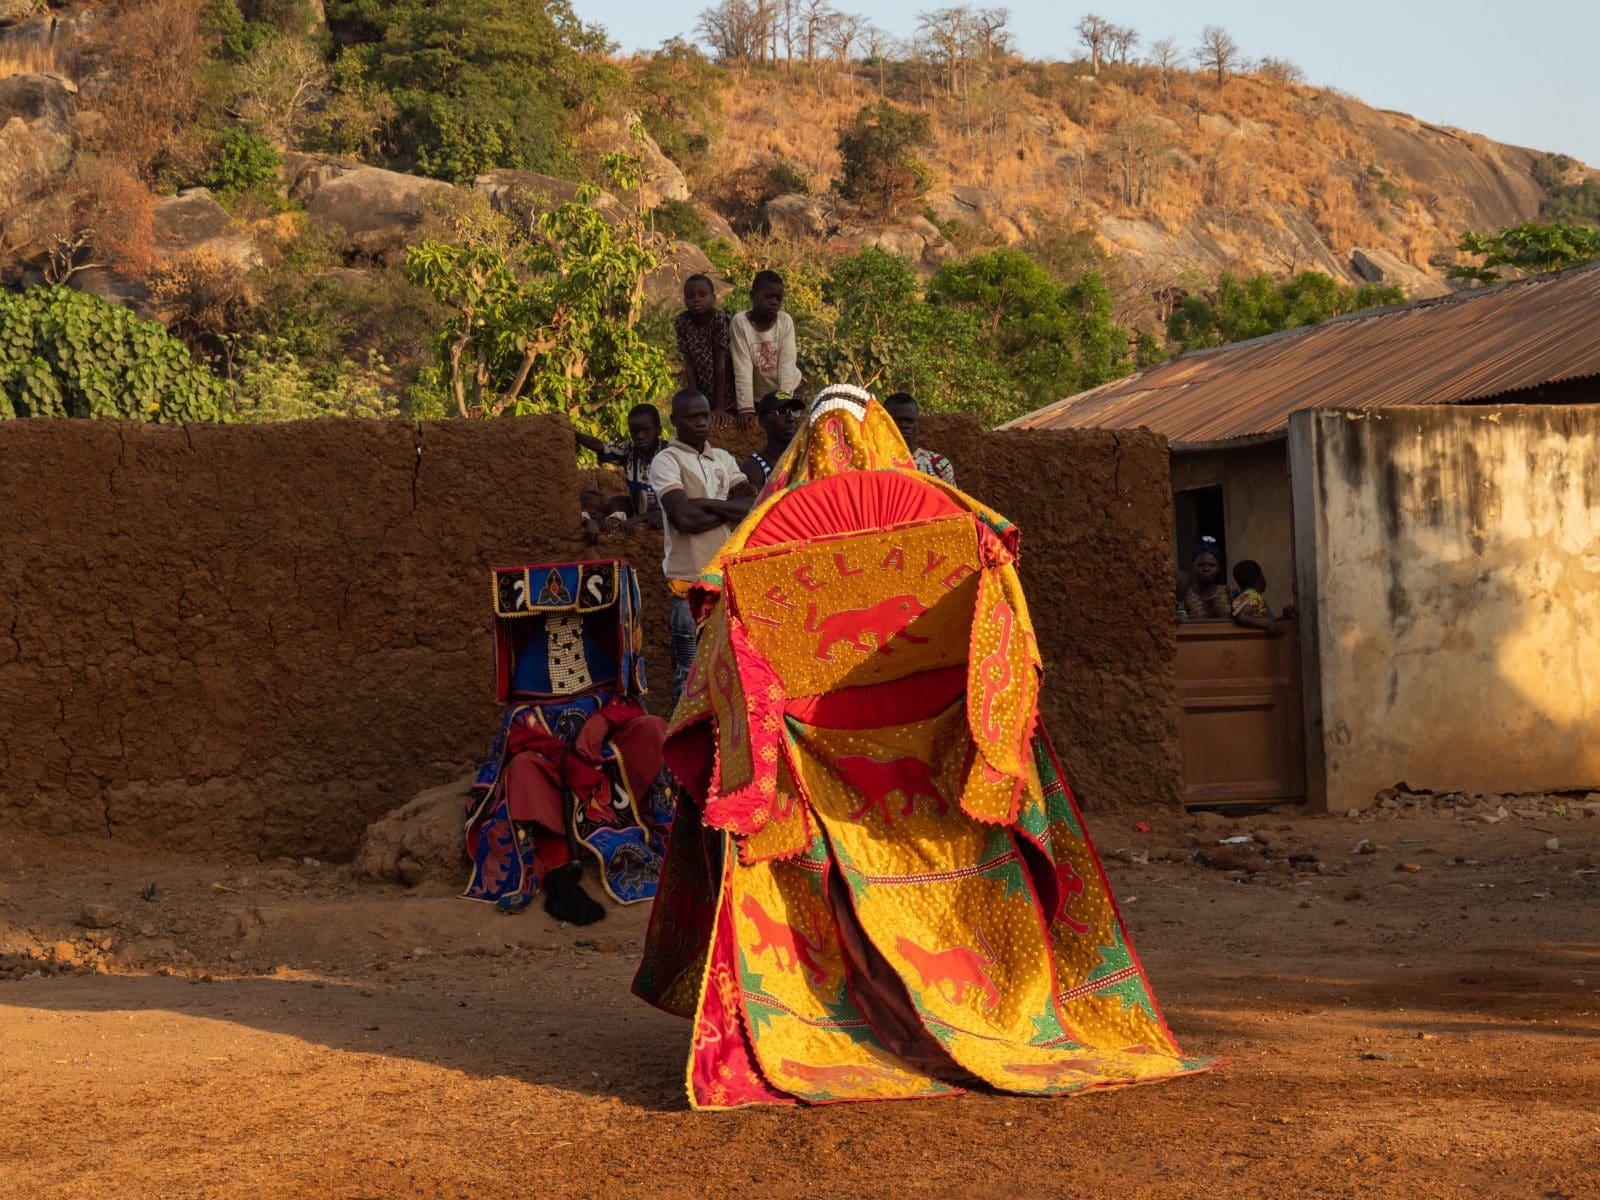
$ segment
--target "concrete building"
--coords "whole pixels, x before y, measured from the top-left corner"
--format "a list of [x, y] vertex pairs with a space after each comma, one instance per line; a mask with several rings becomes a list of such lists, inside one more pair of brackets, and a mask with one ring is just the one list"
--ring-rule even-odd
[[[1185, 355], [1035, 412], [1013, 424], [1033, 428], [1149, 428], [1170, 439], [1176, 556], [1203, 533], [1218, 537], [1232, 560], [1249, 556], [1263, 564], [1274, 609], [1297, 603], [1303, 756], [1305, 794], [1313, 806], [1336, 811], [1364, 807], [1386, 786], [1510, 794], [1600, 787], [1600, 639], [1591, 636], [1600, 608], [1600, 263], [1485, 289], [1337, 318], [1315, 326]], [[1216, 739], [1281, 737], [1283, 710], [1252, 718], [1238, 695], [1286, 684], [1279, 676], [1227, 689], [1216, 665], [1190, 686], [1185, 705], [1186, 760], [1216, 759]], [[1274, 799], [1287, 783], [1250, 778], [1230, 792], [1212, 782], [1189, 789], [1192, 803], [1216, 797]], [[1187, 643], [1219, 632], [1180, 631], [1180, 697]]]

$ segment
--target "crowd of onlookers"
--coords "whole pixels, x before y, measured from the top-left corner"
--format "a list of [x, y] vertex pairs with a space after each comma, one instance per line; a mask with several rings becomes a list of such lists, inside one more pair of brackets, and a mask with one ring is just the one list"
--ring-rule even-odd
[[[647, 526], [663, 531], [663, 568], [673, 595], [670, 619], [675, 695], [680, 693], [694, 655], [695, 629], [687, 601], [688, 588], [762, 491], [800, 425], [805, 411], [794, 321], [783, 309], [784, 282], [776, 272], [762, 270], [752, 280], [749, 309], [730, 315], [717, 306], [714, 283], [704, 275], [691, 276], [684, 284], [684, 308], [674, 321], [683, 386], [670, 400], [674, 437], [664, 440], [661, 410], [653, 403], [638, 403], [627, 415], [627, 441], [610, 441], [584, 433], [576, 434], [579, 446], [594, 453], [600, 464], [619, 468], [628, 491], [609, 499], [593, 490], [580, 493], [584, 538], [590, 543]], [[955, 471], [947, 458], [918, 444], [918, 405], [911, 393], [897, 391], [883, 400], [919, 470], [954, 485]], [[755, 425], [766, 435], [763, 445], [740, 461], [710, 441], [714, 427], [748, 429]]]

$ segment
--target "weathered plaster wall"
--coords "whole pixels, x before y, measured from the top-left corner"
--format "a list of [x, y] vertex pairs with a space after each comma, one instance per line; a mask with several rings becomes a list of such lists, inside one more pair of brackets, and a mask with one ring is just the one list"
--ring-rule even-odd
[[[310, 422], [270, 427], [164, 427], [84, 421], [0, 421], [0, 820], [64, 836], [96, 835], [182, 848], [229, 848], [262, 854], [348, 855], [366, 824], [421, 789], [455, 777], [483, 753], [495, 723], [487, 569], [491, 564], [584, 558], [575, 530], [578, 483], [570, 434], [558, 419], [529, 418], [491, 423]], [[1165, 442], [1147, 433], [985, 433], [968, 420], [928, 420], [924, 441], [954, 458], [965, 486], [1023, 524], [1023, 568], [1048, 670], [1044, 709], [1074, 783], [1091, 806], [1146, 799], [1176, 802], [1180, 791], [1166, 557], [1170, 535]], [[595, 556], [629, 557], [640, 571], [657, 708], [670, 684], [659, 534], [602, 543]]]
[[1368, 806], [1376, 790], [1403, 781], [1413, 787], [1510, 793], [1600, 786], [1600, 599], [1600, 411], [1588, 406], [1396, 408], [1373, 413], [1304, 412], [1290, 419], [1303, 632], [1305, 636], [1312, 792], [1335, 811]]
[[[1286, 442], [1277, 442], [1223, 450], [1171, 453], [1171, 476], [1173, 493], [1194, 488], [1222, 486], [1230, 587], [1232, 566], [1242, 559], [1253, 559], [1261, 565], [1268, 579], [1267, 600], [1275, 613], [1294, 601], [1294, 564], [1292, 502]], [[1193, 545], [1175, 546], [1176, 564], [1187, 573]]]

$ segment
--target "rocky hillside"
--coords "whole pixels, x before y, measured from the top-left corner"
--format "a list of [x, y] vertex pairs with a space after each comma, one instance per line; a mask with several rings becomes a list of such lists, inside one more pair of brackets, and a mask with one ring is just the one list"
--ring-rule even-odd
[[[533, 55], [456, 13], [459, 68], [447, 91], [419, 73], [437, 48], [421, 0], [125, 0], [0, 0], [0, 280], [8, 287], [61, 282], [125, 304], [168, 325], [205, 362], [232, 380], [242, 346], [276, 370], [288, 362], [303, 393], [333, 377], [399, 403], [431, 359], [441, 313], [400, 268], [408, 245], [448, 231], [471, 202], [520, 223], [602, 177], [605, 156], [624, 149], [643, 160], [641, 185], [595, 201], [602, 212], [645, 211], [662, 264], [645, 280], [648, 297], [670, 307], [686, 274], [804, 264], [816, 280], [840, 257], [873, 245], [906, 257], [922, 275], [1000, 247], [1019, 247], [1063, 283], [1101, 267], [1120, 323], [1113, 372], [1160, 342], [1172, 306], [1211, 287], [1222, 271], [1322, 271], [1342, 281], [1394, 284], [1413, 297], [1440, 293], [1460, 234], [1538, 218], [1553, 186], [1592, 178], [1581, 164], [1422, 122], [1298, 83], [1281, 67], [1215, 77], [1150, 65], [1035, 62], [995, 49], [950, 77], [916, 57], [737, 68], [717, 65], [681, 42], [632, 60], [606, 57], [603, 36], [555, 2], [526, 7], [479, 0], [541, 43]], [[916, 193], [867, 209], [843, 196], [840, 130], [881, 100], [927, 124], [915, 147]], [[1072, 383], [1052, 378], [1034, 381], [1046, 395]]]
[[1235, 76], [1219, 93], [1208, 78], [1180, 72], [1163, 84], [1154, 69], [1131, 67], [1101, 75], [1064, 75], [1057, 65], [1022, 63], [1007, 68], [978, 97], [930, 100], [934, 139], [925, 156], [935, 175], [924, 212], [886, 231], [863, 228], [826, 195], [841, 169], [833, 132], [861, 106], [878, 98], [878, 82], [869, 72], [834, 72], [821, 82], [778, 72], [742, 81], [725, 95], [724, 132], [716, 153], [727, 177], [760, 164], [790, 166], [808, 182], [810, 197], [782, 197], [766, 209], [771, 227], [788, 235], [831, 239], [842, 248], [874, 240], [933, 265], [974, 242], [1027, 243], [1053, 222], [1090, 228], [1122, 263], [1134, 289], [1149, 294], [1189, 286], [1226, 268], [1283, 272], [1314, 267], [1341, 279], [1395, 282], [1414, 295], [1437, 294], [1461, 233], [1537, 219], [1546, 190], [1532, 172], [1544, 154], [1368, 106], [1345, 96], [1261, 76]]

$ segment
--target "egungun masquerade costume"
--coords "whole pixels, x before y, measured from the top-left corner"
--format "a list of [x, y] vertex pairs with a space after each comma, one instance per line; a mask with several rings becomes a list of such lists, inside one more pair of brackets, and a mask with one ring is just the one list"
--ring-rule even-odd
[[671, 812], [671, 778], [661, 767], [665, 722], [644, 712], [640, 699], [646, 692], [639, 620], [639, 593], [632, 566], [619, 560], [492, 569], [497, 699], [506, 706], [499, 731], [467, 800], [466, 841], [473, 872], [465, 895], [517, 912], [544, 886], [547, 910], [560, 919], [583, 925], [603, 918], [605, 910], [577, 884], [586, 859], [597, 864], [602, 885], [611, 898], [626, 904], [653, 898]]
[[822, 391], [762, 497], [698, 582], [699, 654], [670, 728], [665, 757], [683, 788], [636, 990], [645, 1000], [695, 1021], [686, 1084], [693, 1107], [929, 1097], [977, 1086], [1024, 1094], [1056, 1094], [1164, 1079], [1214, 1065], [1183, 1056], [1161, 1016], [1038, 716], [1040, 661], [1015, 565], [1019, 530], [948, 484], [917, 473], [892, 420], [864, 391], [836, 386]]

